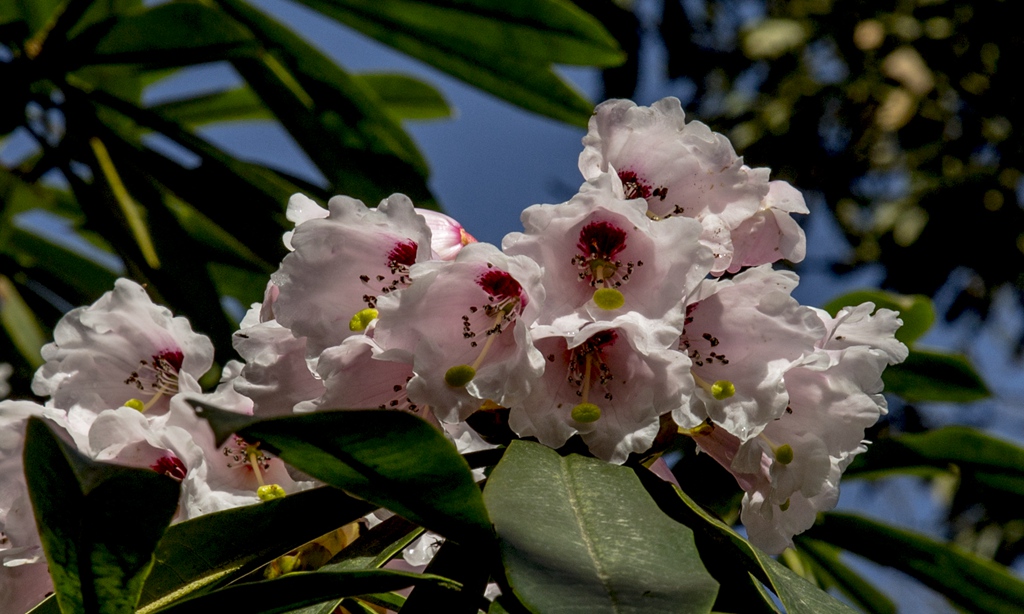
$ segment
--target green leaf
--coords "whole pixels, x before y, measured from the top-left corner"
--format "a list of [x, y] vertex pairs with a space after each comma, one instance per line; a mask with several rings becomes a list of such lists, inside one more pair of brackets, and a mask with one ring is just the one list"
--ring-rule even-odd
[[1024, 582], [1002, 566], [928, 537], [850, 514], [828, 513], [804, 536], [827, 542], [878, 563], [904, 572], [942, 594], [965, 611], [991, 614], [1006, 613], [1019, 613], [1024, 599]]
[[668, 518], [647, 495], [631, 469], [576, 455], [565, 457], [540, 444], [514, 440], [489, 477], [484, 498], [495, 525], [509, 583], [517, 597], [533, 611], [544, 612], [566, 609], [590, 612], [710, 612], [718, 587], [700, 561], [691, 531]]
[[352, 498], [333, 488], [319, 488], [290, 495], [281, 499], [209, 514], [172, 526], [160, 542], [155, 553], [156, 563], [143, 588], [140, 603], [150, 610], [235, 578], [372, 511], [375, 506]]
[[253, 90], [248, 85], [236, 88], [192, 97], [173, 100], [149, 107], [149, 109], [165, 118], [191, 129], [219, 122], [251, 120], [272, 120], [273, 116]]
[[18, 351], [26, 361], [34, 368], [40, 367], [44, 362], [39, 351], [46, 342], [47, 336], [35, 315], [26, 303], [11, 280], [5, 276], [0, 275], [0, 323]]
[[234, 17], [247, 26], [260, 40], [266, 50], [257, 60], [237, 60], [234, 66], [332, 184], [333, 189], [375, 203], [396, 191], [407, 194], [416, 202], [432, 200], [425, 179], [429, 169], [412, 138], [383, 110], [381, 102], [370, 89], [296, 34], [273, 19], [239, 0], [217, 0]]
[[296, 572], [274, 580], [255, 582], [228, 587], [202, 596], [180, 602], [170, 607], [157, 611], [163, 614], [192, 614], [196, 612], [259, 612], [263, 614], [272, 614], [322, 602], [334, 598], [392, 591], [415, 585], [438, 585], [457, 592], [459, 584], [438, 576], [394, 571], [373, 570], [369, 571], [337, 572]]
[[756, 586], [751, 588], [762, 593], [760, 602], [751, 600], [742, 611], [773, 607], [760, 587], [762, 583], [777, 595], [788, 614], [851, 614], [855, 611], [812, 584], [754, 546], [720, 520], [706, 511], [676, 486], [661, 479], [646, 469], [638, 468], [635, 474], [663, 511], [676, 521], [692, 528], [702, 560], [717, 577], [730, 578], [730, 583], [722, 582], [723, 593], [731, 591], [749, 591], [748, 587], [733, 580], [737, 571], [745, 571]]
[[176, 481], [153, 471], [100, 463], [90, 460], [60, 438], [43, 419], [31, 418], [27, 428], [24, 453], [26, 481], [62, 613], [134, 613], [145, 579], [153, 564], [153, 552], [178, 506], [179, 486]]
[[934, 473], [929, 468], [947, 473], [954, 464], [962, 474], [971, 474], [980, 481], [1015, 495], [1024, 496], [1024, 449], [969, 427], [951, 426], [916, 434], [906, 434], [877, 441], [870, 446], [867, 452], [855, 459], [846, 472], [846, 477], [871, 479], [901, 473]]
[[797, 535], [796, 542], [801, 552], [811, 561], [818, 576], [824, 575], [829, 584], [837, 588], [865, 611], [874, 614], [896, 614], [896, 604], [873, 585], [851, 569], [840, 560], [840, 550], [829, 544]]
[[553, 63], [598, 66], [610, 66], [620, 64], [625, 58], [614, 40], [595, 19], [570, 3], [559, 0], [528, 0], [499, 3], [482, 0], [455, 2], [448, 0], [398, 0], [384, 3], [371, 0], [299, 0], [305, 5], [413, 57], [420, 59], [470, 84], [536, 113], [585, 127], [594, 106], [550, 70]]
[[260, 441], [278, 454], [285, 462], [315, 478], [391, 510], [454, 541], [471, 543], [490, 540], [493, 534], [480, 492], [466, 463], [451, 442], [437, 429], [416, 416], [403, 412], [384, 410], [319, 411], [311, 414], [270, 419], [245, 425], [245, 417], [201, 405], [201, 415], [209, 420], [219, 438], [233, 431], [249, 441]]
[[876, 289], [866, 289], [845, 294], [832, 300], [823, 307], [834, 317], [842, 307], [855, 306], [865, 302], [873, 302], [876, 307], [898, 311], [903, 324], [895, 335], [897, 339], [905, 344], [910, 345], [926, 333], [934, 323], [936, 314], [930, 297], [923, 295], [903, 295]]
[[970, 402], [990, 397], [991, 393], [968, 359], [961, 355], [934, 351], [912, 350], [906, 360], [900, 364], [888, 366], [882, 374], [885, 390], [900, 396], [911, 402], [928, 401], [955, 402]]
[[426, 568], [424, 572], [453, 579], [461, 584], [463, 590], [455, 595], [445, 591], [440, 587], [427, 585], [416, 588], [403, 605], [402, 614], [434, 614], [438, 609], [438, 604], [443, 604], [444, 610], [452, 614], [477, 614], [479, 610], [487, 605], [484, 594], [489, 576], [489, 566], [483, 563], [495, 558], [492, 543], [469, 546], [447, 541], [441, 545]]
[[365, 73], [357, 75], [352, 78], [361, 82], [375, 93], [386, 106], [388, 112], [401, 119], [426, 120], [452, 117], [452, 110], [444, 97], [437, 89], [422, 81], [407, 75], [390, 73]]
[[157, 5], [140, 13], [109, 19], [88, 28], [69, 43], [63, 56], [73, 63], [73, 67], [95, 64], [137, 64], [149, 67], [168, 67], [198, 64], [235, 57], [252, 55], [259, 44], [252, 36], [221, 12], [199, 3], [182, 2]]

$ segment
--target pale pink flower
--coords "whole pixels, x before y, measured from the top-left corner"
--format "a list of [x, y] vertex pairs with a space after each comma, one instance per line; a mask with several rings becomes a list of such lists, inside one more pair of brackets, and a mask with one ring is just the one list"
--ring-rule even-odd
[[59, 321], [54, 331], [54, 342], [45, 345], [41, 351], [46, 363], [36, 372], [32, 390], [40, 396], [50, 396], [55, 407], [65, 410], [75, 406], [88, 411], [97, 412], [131, 403], [154, 413], [166, 412], [169, 398], [180, 390], [199, 389], [195, 382], [212, 366], [213, 346], [207, 337], [193, 332], [186, 318], [172, 316], [168, 309], [153, 304], [144, 288], [127, 279], [118, 279], [113, 291], [106, 293], [91, 306], [73, 309]]
[[684, 354], [668, 347], [676, 338], [675, 329], [645, 318], [634, 312], [628, 312], [611, 321], [592, 323], [577, 332], [565, 333], [552, 326], [535, 329], [534, 343], [546, 360], [544, 375], [536, 381], [529, 396], [520, 403], [511, 405], [509, 425], [520, 437], [535, 437], [543, 444], [557, 448], [578, 432], [594, 455], [610, 462], [623, 463], [631, 452], [642, 452], [650, 448], [659, 429], [659, 416], [686, 406], [693, 387], [693, 378], [689, 376], [690, 362]]
[[505, 253], [530, 257], [542, 266], [547, 303], [537, 323], [550, 325], [559, 321], [565, 330], [575, 330], [588, 321], [613, 319], [621, 314], [632, 312], [681, 328], [683, 301], [708, 273], [711, 265], [711, 253], [697, 241], [701, 231], [699, 223], [685, 218], [654, 222], [645, 215], [645, 203], [641, 200], [624, 200], [615, 196], [610, 187], [611, 176], [603, 173], [583, 186], [578, 194], [566, 203], [558, 205], [533, 205], [523, 212], [524, 233], [511, 233], [502, 240]]
[[[769, 193], [768, 169], [753, 169], [744, 165], [727, 138], [714, 132], [700, 122], [687, 123], [678, 98], [665, 98], [648, 107], [640, 107], [628, 100], [609, 100], [597, 106], [578, 163], [583, 176], [589, 180], [603, 173], [612, 173], [617, 177], [616, 188], [627, 198], [644, 198], [649, 206], [649, 214], [660, 219], [682, 216], [699, 220], [704, 228], [701, 238], [714, 252], [713, 274], [738, 270], [739, 266], [770, 263], [781, 258], [801, 259], [805, 253], [803, 233], [790, 222], [788, 213], [807, 213], [802, 198], [794, 198], [795, 190], [778, 182], [773, 194]], [[733, 264], [734, 252], [742, 255], [743, 265]]]
[[435, 259], [446, 260], [453, 260], [461, 249], [468, 244], [478, 242], [475, 238], [467, 232], [457, 220], [437, 211], [417, 208], [416, 212], [424, 218], [431, 231], [431, 246]]
[[441, 421], [450, 422], [464, 419], [488, 399], [505, 406], [523, 398], [543, 368], [543, 360], [530, 343], [527, 326], [536, 316], [544, 297], [538, 264], [527, 258], [507, 256], [489, 244], [475, 243], [464, 247], [453, 262], [435, 261], [416, 265], [412, 270], [412, 284], [404, 290], [381, 297], [378, 303], [380, 318], [373, 332], [374, 339], [384, 348], [411, 352], [414, 376], [407, 386], [408, 398], [419, 405], [428, 405]]
[[272, 275], [272, 281], [280, 290], [272, 311], [279, 324], [290, 329], [296, 338], [306, 337], [307, 358], [316, 358], [324, 349], [340, 344], [346, 337], [362, 333], [374, 316], [378, 297], [407, 286], [409, 282], [409, 269], [413, 264], [430, 260], [430, 230], [407, 197], [396, 193], [372, 210], [359, 201], [338, 195], [328, 202], [329, 214], [321, 219], [307, 213], [290, 238], [293, 251], [284, 258], [278, 271]]

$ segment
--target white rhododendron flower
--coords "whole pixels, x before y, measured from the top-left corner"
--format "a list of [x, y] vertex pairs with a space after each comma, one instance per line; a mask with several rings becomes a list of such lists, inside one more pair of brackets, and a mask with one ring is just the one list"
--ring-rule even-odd
[[106, 293], [91, 306], [77, 308], [62, 317], [54, 331], [54, 342], [45, 345], [40, 353], [47, 362], [36, 372], [32, 390], [40, 396], [50, 396], [55, 407], [68, 410], [73, 406], [96, 412], [128, 404], [155, 413], [166, 411], [170, 398], [186, 387], [198, 391], [195, 381], [212, 366], [213, 346], [207, 337], [194, 333], [185, 317], [172, 317], [170, 310], [152, 303], [144, 288], [127, 279], [118, 279], [113, 291]]
[[727, 138], [699, 122], [686, 123], [679, 99], [669, 97], [661, 100], [648, 107], [641, 107], [629, 100], [609, 100], [597, 106], [578, 163], [583, 176], [589, 180], [603, 173], [613, 173], [618, 179], [618, 188], [625, 198], [645, 198], [651, 215], [660, 219], [683, 216], [699, 220], [704, 228], [701, 238], [714, 251], [713, 273], [734, 272], [740, 268], [733, 263], [735, 253], [741, 254], [742, 265], [766, 264], [784, 258], [800, 261], [805, 253], [804, 234], [788, 218], [788, 213], [808, 213], [801, 196], [786, 185], [770, 188], [767, 169], [753, 169], [744, 165]]
[[467, 232], [457, 220], [437, 211], [417, 208], [416, 212], [424, 218], [431, 231], [431, 247], [435, 259], [446, 260], [453, 260], [461, 249], [471, 243], [478, 242], [475, 238]]
[[334, 197], [328, 204], [330, 214], [325, 217], [308, 219], [297, 226], [290, 239], [293, 251], [284, 258], [278, 271], [272, 275], [272, 281], [281, 290], [272, 308], [279, 324], [292, 330], [295, 337], [306, 337], [307, 357], [314, 358], [327, 348], [341, 343], [346, 337], [361, 333], [376, 314], [377, 298], [407, 286], [409, 282], [409, 270], [414, 264], [431, 260], [430, 231], [422, 217], [416, 213], [410, 200], [402, 195], [394, 195], [374, 209], [367, 208], [362, 202], [346, 197]]

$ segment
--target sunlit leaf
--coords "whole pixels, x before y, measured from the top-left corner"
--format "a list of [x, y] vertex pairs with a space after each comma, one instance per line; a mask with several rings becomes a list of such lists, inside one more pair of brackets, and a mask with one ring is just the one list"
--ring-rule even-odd
[[514, 440], [489, 477], [484, 498], [498, 534], [508, 581], [518, 598], [534, 611], [543, 612], [573, 609], [590, 612], [710, 612], [718, 587], [701, 563], [690, 530], [667, 517], [649, 497], [630, 469], [576, 455], [565, 457], [540, 444]]
[[24, 359], [34, 368], [42, 366], [43, 362], [40, 351], [45, 342], [47, 337], [40, 323], [32, 311], [25, 302], [10, 279], [0, 274], [0, 323]]
[[911, 402], [924, 401], [963, 402], [975, 401], [989, 397], [991, 393], [981, 377], [967, 358], [958, 354], [950, 354], [936, 351], [912, 350], [905, 362], [887, 367], [882, 375], [886, 391], [900, 396]]
[[169, 120], [192, 129], [209, 124], [232, 121], [253, 120], [272, 120], [273, 116], [260, 99], [249, 87], [245, 86], [186, 98], [172, 100], [148, 107], [154, 112]]
[[179, 486], [176, 481], [153, 471], [100, 463], [90, 460], [60, 438], [45, 421], [31, 417], [27, 427], [25, 445], [25, 474], [42, 542], [63, 614], [92, 613], [133, 614], [145, 580], [153, 564], [153, 551], [174, 514], [178, 504]]
[[1018, 613], [1024, 600], [1024, 582], [1002, 566], [928, 537], [850, 514], [826, 513], [822, 519], [804, 535], [840, 547], [880, 564], [900, 570], [939, 592], [965, 611], [991, 614], [1000, 613]]
[[594, 19], [571, 4], [560, 0], [530, 0], [500, 3], [477, 0], [459, 3], [410, 0], [382, 3], [369, 0], [301, 0], [305, 5], [405, 53], [422, 60], [464, 81], [529, 110], [578, 125], [585, 125], [593, 106], [551, 71], [551, 63], [606, 66], [618, 64], [624, 59], [615, 42]]
[[389, 112], [401, 119], [421, 120], [447, 118], [452, 116], [452, 110], [443, 95], [436, 89], [423, 81], [407, 75], [392, 73], [364, 73], [352, 77], [367, 86], [379, 97]]
[[184, 66], [252, 54], [258, 45], [252, 36], [221, 12], [199, 3], [182, 2], [157, 5], [137, 14], [117, 17], [92, 26], [75, 38], [68, 46], [66, 57], [75, 66], [98, 63], [137, 64], [153, 67]]

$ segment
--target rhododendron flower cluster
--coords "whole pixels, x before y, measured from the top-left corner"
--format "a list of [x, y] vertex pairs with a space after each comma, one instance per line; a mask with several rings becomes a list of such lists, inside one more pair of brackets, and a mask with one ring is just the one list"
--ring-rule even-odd
[[907, 348], [896, 340], [897, 314], [867, 303], [832, 316], [794, 300], [797, 275], [771, 266], [776, 260], [801, 261], [805, 252], [805, 235], [791, 214], [808, 212], [800, 192], [782, 181], [770, 181], [768, 169], [747, 167], [726, 138], [685, 117], [678, 100], [669, 97], [647, 108], [619, 99], [597, 107], [578, 162], [584, 183], [566, 203], [532, 205], [522, 213], [523, 231], [507, 234], [500, 248], [476, 242], [454, 219], [417, 208], [406, 196], [395, 194], [372, 208], [344, 195], [332, 198], [325, 208], [302, 195], [293, 196], [286, 211], [295, 228], [283, 237], [289, 252], [234, 336], [234, 346], [245, 362], [229, 361], [218, 389], [204, 395], [196, 381], [213, 363], [212, 343], [152, 301], [142, 286], [123, 279], [95, 304], [72, 311], [60, 322], [34, 383], [35, 392], [50, 399], [45, 406], [8, 401], [0, 405], [0, 490], [6, 507], [0, 508], [0, 582], [12, 582], [18, 565], [37, 561], [38, 537], [23, 528], [22, 496], [10, 467], [18, 463], [16, 429], [28, 415], [43, 415], [61, 426], [80, 449], [94, 458], [154, 469], [183, 482], [179, 519], [288, 494], [311, 484], [293, 479], [280, 460], [237, 436], [218, 448], [209, 427], [192, 412], [186, 400], [197, 399], [240, 413], [266, 417], [330, 409], [380, 408], [414, 413], [446, 430], [463, 451], [485, 445], [463, 422], [476, 412], [505, 408], [512, 432], [556, 448], [577, 436], [594, 456], [616, 464], [650, 451], [659, 433], [681, 433], [730, 471], [744, 492], [741, 518], [753, 543], [777, 553], [837, 500], [840, 473], [865, 446], [862, 434], [886, 409], [880, 376], [884, 368], [907, 357]]

